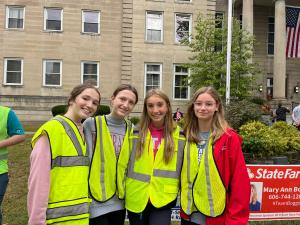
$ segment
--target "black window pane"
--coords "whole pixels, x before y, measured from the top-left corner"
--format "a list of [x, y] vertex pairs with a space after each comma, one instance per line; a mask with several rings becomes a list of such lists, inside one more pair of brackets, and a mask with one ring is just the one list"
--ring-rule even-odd
[[274, 24], [269, 24], [268, 27], [268, 32], [274, 32]]
[[7, 78], [6, 82], [9, 83], [13, 83], [20, 84], [21, 82], [21, 72], [7, 72]]
[[92, 23], [84, 23], [84, 32], [98, 33], [98, 24]]
[[268, 54], [270, 55], [274, 55], [274, 45], [272, 44], [268, 44]]
[[274, 23], [275, 22], [274, 17], [269, 17], [268, 19], [268, 23]]
[[8, 28], [23, 28], [23, 19], [9, 18], [8, 24]]
[[8, 60], [7, 63], [7, 71], [21, 71], [21, 61], [19, 60]]
[[49, 30], [61, 30], [61, 21], [51, 20], [47, 20], [46, 29]]
[[155, 71], [159, 72], [160, 70], [160, 65], [147, 65], [147, 71]]
[[274, 33], [269, 33], [268, 36], [268, 42], [270, 43], [274, 43]]
[[90, 64], [86, 63], [85, 65], [84, 63], [84, 74], [95, 74], [96, 76], [97, 72], [97, 64]]
[[94, 85], [97, 86], [97, 76], [93, 75], [84, 75], [83, 78], [84, 83], [86, 80], [90, 80], [88, 81], [90, 82]]
[[46, 84], [49, 85], [60, 85], [60, 75], [58, 74], [46, 74]]

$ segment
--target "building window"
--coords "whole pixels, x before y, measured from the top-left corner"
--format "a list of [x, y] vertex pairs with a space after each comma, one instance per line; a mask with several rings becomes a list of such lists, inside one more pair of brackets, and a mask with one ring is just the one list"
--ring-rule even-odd
[[95, 33], [99, 34], [100, 32], [100, 12], [98, 11], [93, 11], [83, 10], [82, 13], [82, 32], [85, 33]]
[[63, 22], [62, 24], [63, 18], [63, 10], [60, 8], [45, 8], [44, 11], [44, 30], [49, 31], [62, 31], [63, 29]]
[[189, 98], [189, 94], [188, 81], [187, 79], [189, 75], [189, 69], [180, 65], [175, 65], [174, 68], [174, 99], [187, 99]]
[[162, 64], [145, 64], [145, 93], [149, 90], [151, 89], [160, 88], [161, 84]]
[[9, 85], [22, 85], [23, 83], [23, 59], [17, 58], [6, 58], [4, 62], [4, 84]]
[[163, 32], [163, 13], [161, 12], [146, 12], [146, 41], [157, 42], [162, 42]]
[[25, 10], [23, 6], [7, 6], [6, 9], [6, 28], [11, 29], [24, 29], [24, 16]]
[[266, 93], [267, 95], [267, 99], [270, 100], [273, 98], [273, 78], [267, 78], [267, 87], [266, 85], [267, 91], [266, 89], [267, 93]]
[[[220, 30], [224, 28], [224, 12], [216, 12], [215, 15], [215, 27], [216, 29], [220, 29]], [[215, 51], [217, 52], [221, 52], [223, 49], [223, 37], [218, 35], [216, 35], [215, 38]], [[218, 32], [216, 32], [221, 35], [223, 34]]]
[[62, 74], [62, 61], [60, 60], [44, 60], [43, 63], [43, 85], [46, 86], [61, 86]]
[[268, 55], [274, 55], [274, 34], [275, 28], [274, 21], [275, 23], [274, 17], [268, 17], [268, 47], [267, 52], [268, 50]]
[[99, 62], [95, 62], [85, 61], [81, 63], [82, 84], [83, 83], [88, 80], [92, 82], [96, 87], [99, 87]]
[[175, 42], [178, 43], [185, 38], [189, 38], [191, 34], [191, 15], [187, 14], [175, 14]]

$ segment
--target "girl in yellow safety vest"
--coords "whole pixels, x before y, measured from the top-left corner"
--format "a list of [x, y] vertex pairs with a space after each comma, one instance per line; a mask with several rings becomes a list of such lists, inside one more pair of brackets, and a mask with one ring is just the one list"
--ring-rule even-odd
[[246, 225], [248, 220], [249, 214], [250, 183], [241, 147], [242, 141], [238, 134], [226, 123], [224, 116], [224, 110], [221, 99], [216, 91], [213, 87], [203, 87], [196, 91], [188, 106], [186, 116], [186, 124], [184, 130], [186, 135], [187, 143], [185, 147], [181, 178], [181, 225], [192, 225], [196, 224], [205, 225]]
[[111, 112], [109, 115], [97, 116], [94, 118], [88, 118], [84, 123], [84, 132], [87, 143], [87, 150], [91, 161], [89, 179], [89, 185], [90, 195], [93, 199], [90, 208], [90, 225], [124, 225], [125, 213], [124, 200], [119, 199], [119, 193], [118, 184], [123, 185], [124, 183], [125, 170], [117, 170], [123, 163], [127, 164], [129, 156], [130, 138], [133, 127], [130, 121], [126, 119], [133, 109], [138, 100], [138, 94], [136, 88], [128, 84], [122, 84], [116, 88], [111, 97]]
[[176, 205], [176, 200], [179, 187], [179, 181], [182, 158], [184, 139], [180, 137], [180, 128], [173, 124], [171, 105], [168, 96], [160, 90], [155, 89], [147, 92], [144, 103], [139, 129], [135, 130], [132, 139], [132, 151], [129, 160], [125, 185], [125, 206], [128, 211], [129, 220], [131, 225], [167, 225], [171, 223], [171, 208]]
[[75, 87], [72, 91], [69, 98], [67, 112], [62, 116], [57, 116], [47, 122], [40, 127], [33, 137], [32, 142], [33, 150], [30, 157], [31, 164], [28, 185], [29, 190], [28, 195], [28, 214], [29, 216], [28, 225], [45, 224], [84, 225], [89, 225], [89, 209], [88, 184], [89, 160], [86, 151], [86, 146], [83, 134], [82, 120], [94, 115], [100, 103], [100, 94], [97, 88], [90, 84], [86, 83]]

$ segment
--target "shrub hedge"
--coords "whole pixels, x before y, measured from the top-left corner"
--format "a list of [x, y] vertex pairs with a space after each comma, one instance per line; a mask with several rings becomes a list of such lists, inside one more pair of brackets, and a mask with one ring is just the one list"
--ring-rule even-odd
[[300, 152], [300, 133], [294, 126], [290, 125], [285, 122], [275, 122], [272, 126], [268, 126], [258, 121], [254, 121], [245, 124], [239, 128], [239, 133], [243, 138], [243, 152], [247, 153], [251, 153], [254, 157], [259, 158], [267, 158], [272, 156], [276, 156], [283, 155], [288, 151], [296, 151]]

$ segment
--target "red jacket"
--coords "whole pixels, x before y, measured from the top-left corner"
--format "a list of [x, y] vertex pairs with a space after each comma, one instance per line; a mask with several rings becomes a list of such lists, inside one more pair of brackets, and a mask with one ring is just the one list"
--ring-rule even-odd
[[[248, 221], [249, 215], [250, 186], [250, 182], [247, 171], [241, 147], [242, 143], [241, 137], [232, 129], [228, 129], [226, 134], [225, 132], [215, 143], [213, 147], [214, 151], [214, 158], [220, 174], [224, 184], [227, 191], [226, 200], [226, 207], [224, 212], [221, 216], [215, 217], [206, 217], [206, 225], [246, 225]], [[181, 210], [181, 216], [187, 220], [187, 216]]]

